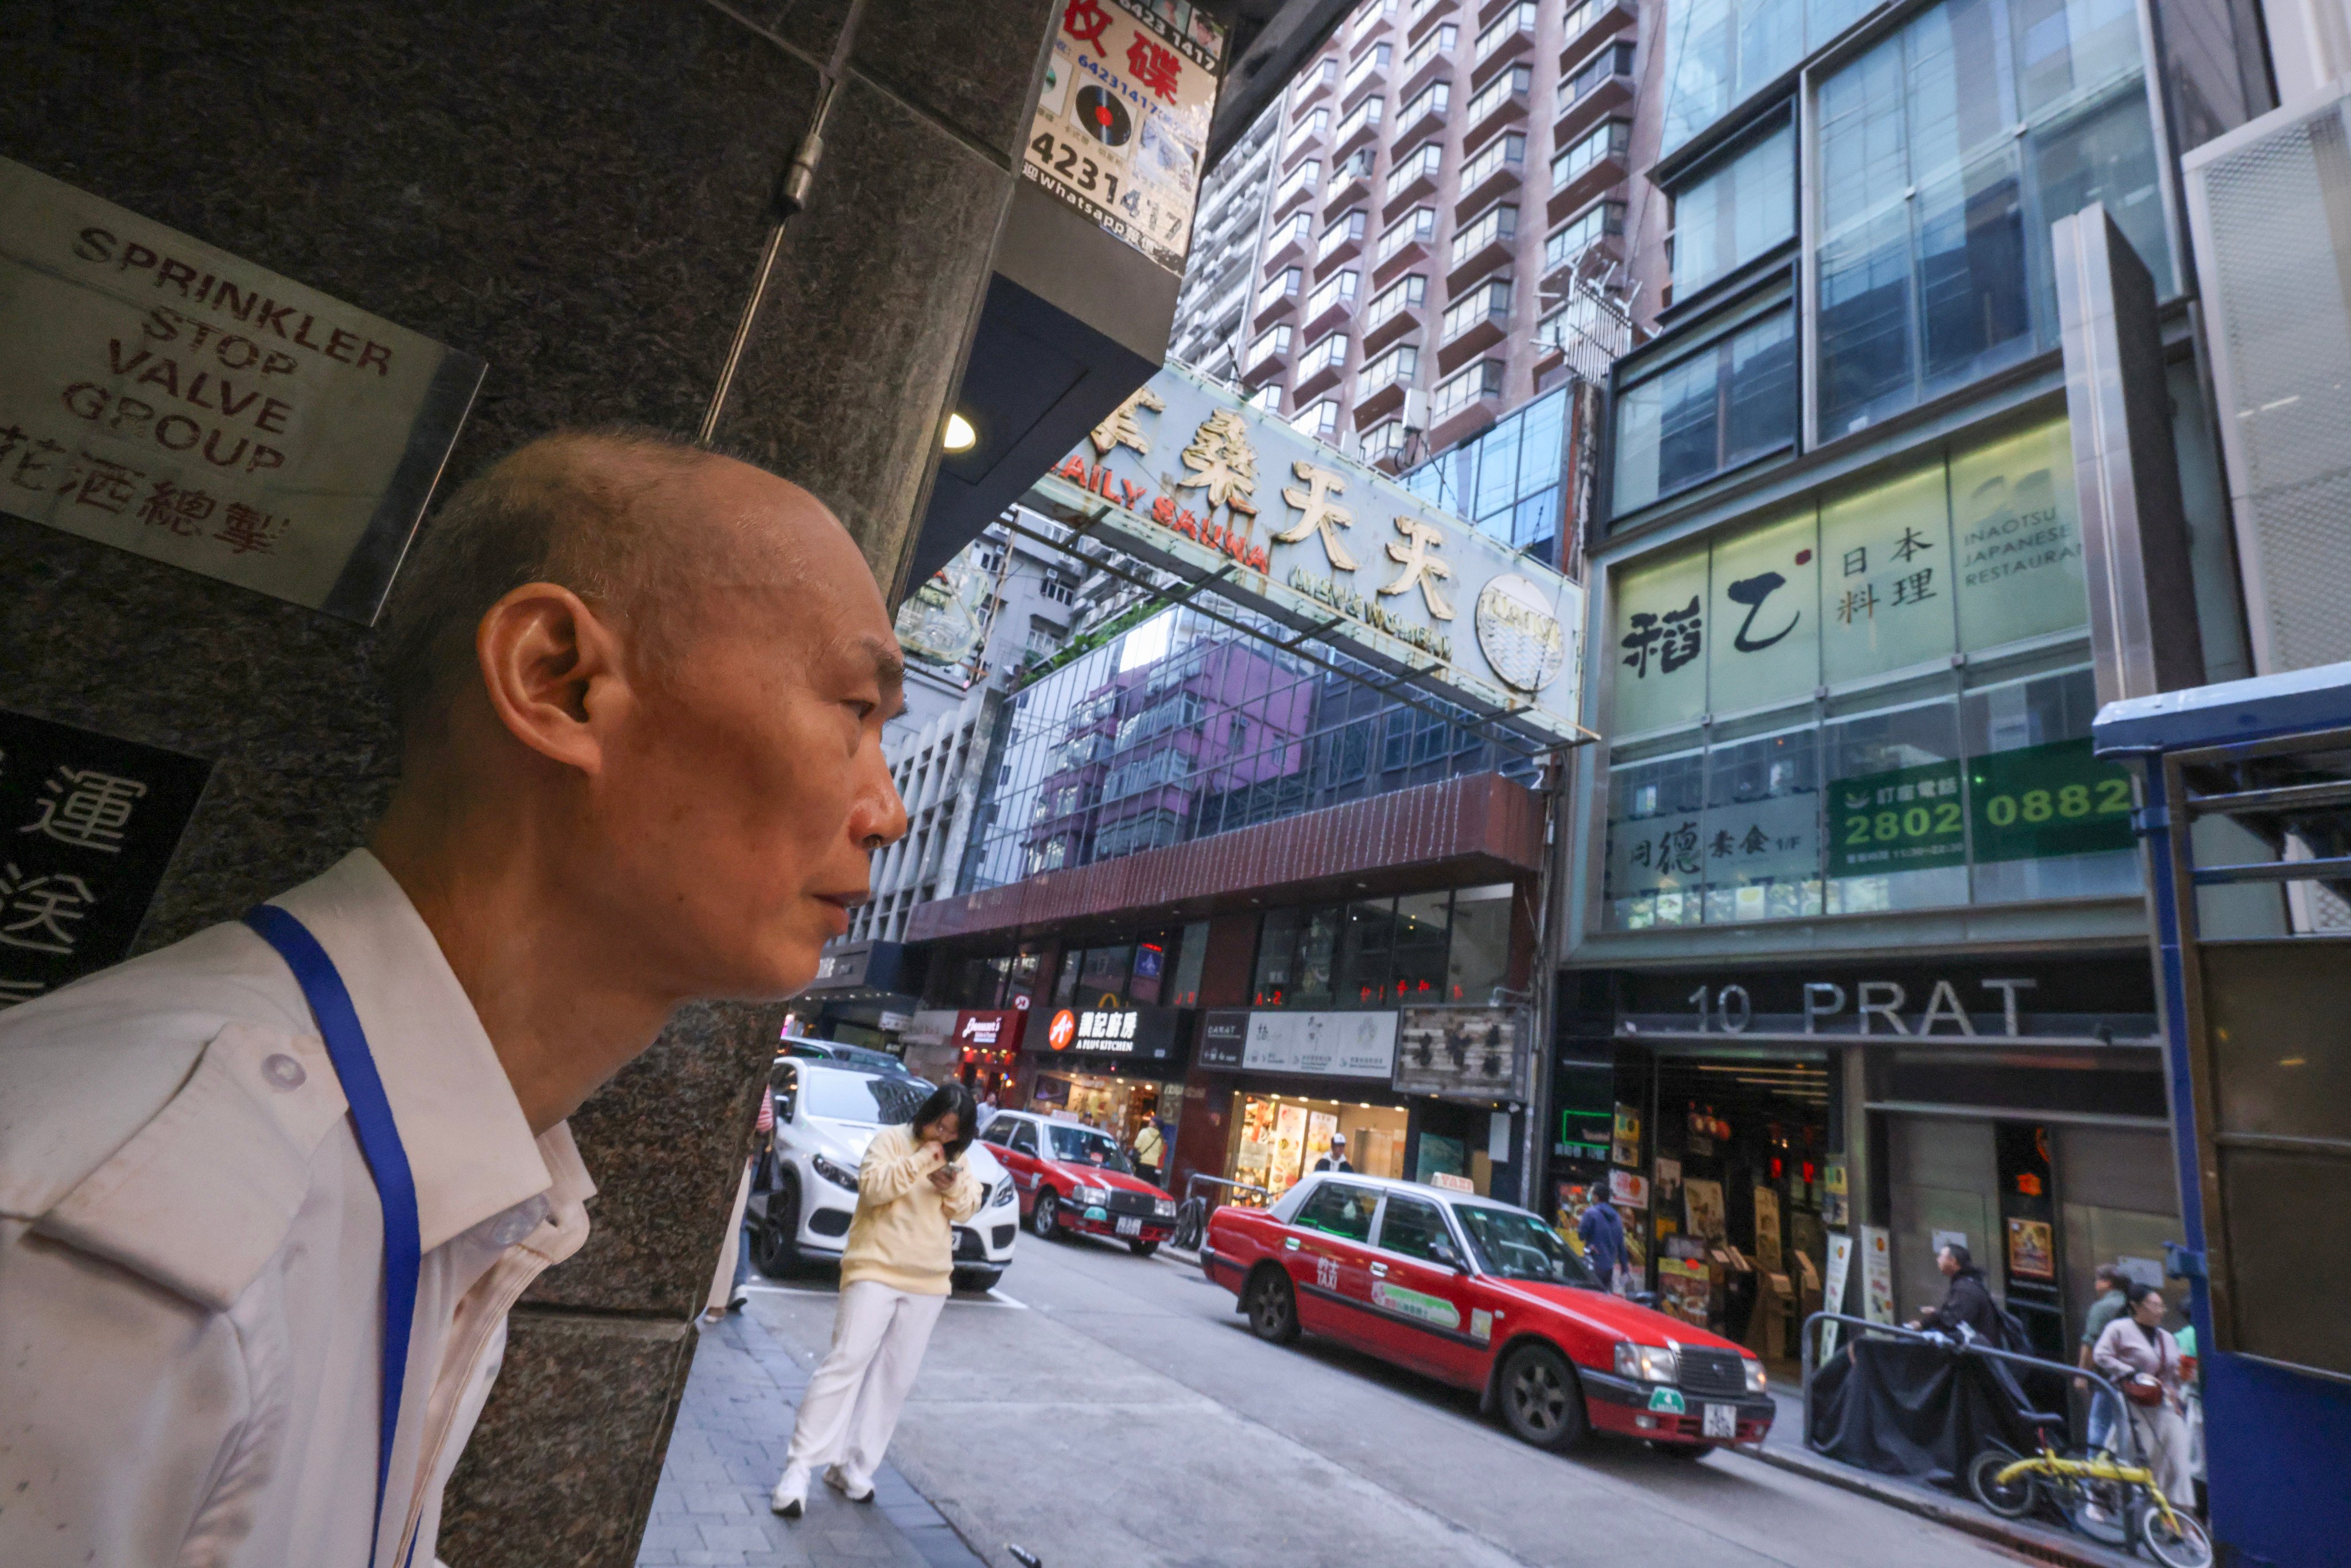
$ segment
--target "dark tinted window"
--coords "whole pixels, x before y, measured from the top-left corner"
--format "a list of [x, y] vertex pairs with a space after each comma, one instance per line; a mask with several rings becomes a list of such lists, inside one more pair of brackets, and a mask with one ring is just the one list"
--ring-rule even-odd
[[1378, 1197], [1377, 1192], [1342, 1182], [1325, 1182], [1321, 1184], [1301, 1207], [1293, 1223], [1301, 1227], [1322, 1231], [1357, 1241], [1367, 1239]]
[[979, 1139], [999, 1145], [1009, 1146], [1015, 1124], [999, 1119], [980, 1133]]
[[1433, 1203], [1391, 1195], [1381, 1226], [1381, 1248], [1410, 1257], [1435, 1261], [1440, 1247], [1449, 1252], [1454, 1246], [1440, 1211]]
[[1013, 1127], [1009, 1146], [1018, 1151], [1033, 1155], [1039, 1151], [1033, 1127], [1028, 1122], [1020, 1122]]

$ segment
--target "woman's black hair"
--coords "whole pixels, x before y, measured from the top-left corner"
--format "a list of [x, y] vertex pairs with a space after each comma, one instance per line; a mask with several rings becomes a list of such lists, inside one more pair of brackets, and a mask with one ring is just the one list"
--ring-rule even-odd
[[2151, 1293], [2165, 1300], [2167, 1312], [2169, 1307], [2168, 1300], [2159, 1285], [2145, 1282], [2137, 1282], [2127, 1286], [2127, 1303], [2133, 1308], [2137, 1307]]
[[946, 1146], [949, 1160], [960, 1158], [977, 1133], [977, 1108], [967, 1085], [952, 1080], [937, 1087], [917, 1108], [911, 1127], [916, 1134], [951, 1113], [957, 1118], [958, 1135]]
[[1940, 1249], [1951, 1254], [1959, 1270], [1966, 1270], [1973, 1265], [1970, 1250], [1964, 1244], [1956, 1242], [1945, 1242]]

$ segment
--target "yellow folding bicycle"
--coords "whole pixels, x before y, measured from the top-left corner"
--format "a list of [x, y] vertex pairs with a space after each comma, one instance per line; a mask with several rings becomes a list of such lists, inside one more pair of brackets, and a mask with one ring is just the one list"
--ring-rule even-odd
[[2078, 1531], [2101, 1514], [2120, 1521], [2124, 1551], [2140, 1543], [2162, 1568], [2210, 1568], [2213, 1553], [2207, 1531], [2192, 1515], [2174, 1509], [2146, 1466], [2127, 1462], [2105, 1450], [2074, 1458], [2062, 1454], [2050, 1445], [2048, 1425], [2040, 1427], [2041, 1447], [2036, 1454], [2020, 1457], [1996, 1446], [1980, 1452], [1969, 1467], [1970, 1490], [1985, 1507], [2003, 1518], [2022, 1519], [2044, 1502]]

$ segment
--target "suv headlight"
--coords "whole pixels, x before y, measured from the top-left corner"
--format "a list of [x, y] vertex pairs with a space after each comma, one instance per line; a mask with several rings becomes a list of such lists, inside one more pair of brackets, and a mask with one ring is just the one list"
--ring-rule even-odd
[[1614, 1347], [1615, 1370], [1619, 1375], [1637, 1380], [1669, 1385], [1677, 1382], [1678, 1374], [1678, 1352], [1675, 1348], [1621, 1343]]
[[857, 1172], [843, 1167], [821, 1154], [813, 1154], [810, 1160], [811, 1167], [824, 1179], [839, 1186], [852, 1191], [858, 1190], [859, 1180]]
[[1008, 1176], [995, 1184], [987, 1200], [987, 1207], [993, 1207], [1013, 1200], [1015, 1190], [1011, 1178]]
[[1761, 1395], [1767, 1391], [1767, 1375], [1765, 1366], [1759, 1359], [1749, 1358], [1744, 1361], [1747, 1391], [1751, 1394]]
[[1177, 1205], [1173, 1198], [1163, 1197], [1155, 1200], [1154, 1211], [1156, 1218], [1172, 1218], [1176, 1213]]
[[1110, 1196], [1108, 1188], [1081, 1185], [1074, 1187], [1073, 1200], [1081, 1206], [1092, 1207], [1107, 1205]]

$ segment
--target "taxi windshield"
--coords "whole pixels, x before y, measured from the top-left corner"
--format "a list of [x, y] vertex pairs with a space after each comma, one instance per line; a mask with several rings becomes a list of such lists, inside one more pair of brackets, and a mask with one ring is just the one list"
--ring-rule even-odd
[[1046, 1129], [1050, 1136], [1050, 1157], [1055, 1160], [1082, 1166], [1096, 1166], [1122, 1173], [1130, 1172], [1130, 1166], [1113, 1141], [1107, 1134], [1083, 1126], [1048, 1123]]
[[1469, 1239], [1480, 1269], [1499, 1277], [1597, 1289], [1597, 1280], [1581, 1258], [1574, 1254], [1553, 1230], [1532, 1215], [1523, 1211], [1470, 1204], [1456, 1204], [1455, 1212]]

